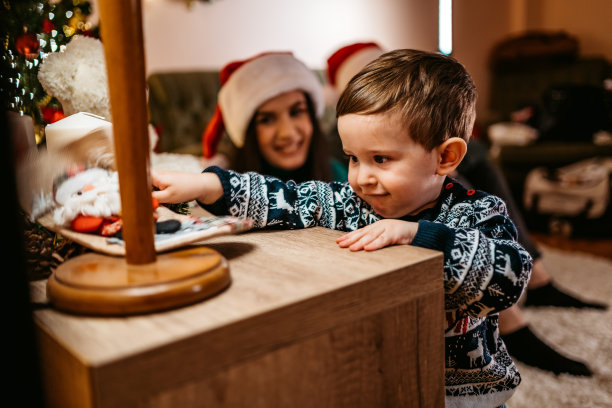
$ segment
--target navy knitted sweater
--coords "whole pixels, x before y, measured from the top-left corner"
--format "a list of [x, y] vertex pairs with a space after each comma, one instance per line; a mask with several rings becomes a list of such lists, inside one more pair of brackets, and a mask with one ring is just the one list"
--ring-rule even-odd
[[[520, 376], [499, 335], [498, 326], [498, 313], [517, 302], [528, 281], [532, 263], [530, 255], [516, 242], [517, 232], [501, 199], [480, 191], [468, 190], [454, 180], [447, 178], [435, 207], [423, 210], [419, 214], [401, 218], [420, 224], [412, 245], [443, 251], [444, 255], [445, 310], [447, 323], [445, 334], [445, 377], [446, 407], [496, 407], [508, 400], [520, 382]], [[298, 184], [252, 173], [241, 174], [213, 167], [204, 170], [219, 175], [225, 195], [213, 204], [203, 207], [213, 213], [253, 218], [255, 227], [293, 229], [319, 226], [344, 231], [352, 231], [382, 219], [368, 204], [357, 196], [348, 183], [311, 181]]]

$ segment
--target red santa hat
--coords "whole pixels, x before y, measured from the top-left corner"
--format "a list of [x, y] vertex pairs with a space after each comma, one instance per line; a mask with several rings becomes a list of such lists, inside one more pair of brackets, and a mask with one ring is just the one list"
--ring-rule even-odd
[[220, 73], [221, 88], [218, 94], [218, 101], [214, 114], [203, 133], [202, 140], [203, 157], [209, 158], [214, 155], [225, 129], [234, 145], [239, 148], [243, 146], [248, 126], [259, 106], [268, 100], [285, 92], [300, 89], [308, 94], [313, 104], [318, 117], [322, 116], [324, 108], [322, 85], [315, 73], [298, 60], [289, 52], [267, 52], [245, 60], [232, 62], [225, 66]]
[[339, 94], [342, 92], [352, 77], [360, 71], [367, 64], [380, 56], [384, 51], [376, 42], [361, 42], [345, 46], [339, 49], [327, 59], [327, 74], [329, 82], [336, 90]]

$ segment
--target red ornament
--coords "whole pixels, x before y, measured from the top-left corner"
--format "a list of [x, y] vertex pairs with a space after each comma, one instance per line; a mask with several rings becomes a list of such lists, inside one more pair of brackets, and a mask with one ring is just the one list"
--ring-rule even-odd
[[38, 57], [40, 49], [40, 45], [36, 35], [32, 33], [24, 33], [16, 39], [16, 48], [19, 53], [23, 55], [27, 58], [32, 59]]
[[54, 24], [47, 18], [45, 18], [45, 20], [43, 22], [42, 31], [47, 34], [52, 33], [50, 32], [56, 29], [56, 28]]
[[45, 106], [40, 108], [44, 121], [49, 124], [50, 124], [65, 118], [65, 115], [62, 109], [57, 108], [50, 106]]

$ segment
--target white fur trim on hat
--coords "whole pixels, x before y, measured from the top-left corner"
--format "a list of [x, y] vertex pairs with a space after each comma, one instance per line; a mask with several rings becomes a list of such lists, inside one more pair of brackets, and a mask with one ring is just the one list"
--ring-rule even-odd
[[272, 98], [286, 92], [298, 89], [302, 90], [309, 94], [318, 117], [322, 115], [324, 108], [322, 85], [314, 72], [290, 54], [279, 54], [264, 55], [246, 63], [235, 71], [219, 91], [218, 100], [223, 117], [225, 128], [235, 146], [239, 148], [243, 146], [248, 125], [260, 105]]
[[336, 79], [335, 88], [339, 94], [343, 92], [349, 81], [369, 63], [383, 54], [383, 50], [376, 47], [367, 47], [356, 52], [348, 57], [340, 66], [337, 71], [335, 81]]

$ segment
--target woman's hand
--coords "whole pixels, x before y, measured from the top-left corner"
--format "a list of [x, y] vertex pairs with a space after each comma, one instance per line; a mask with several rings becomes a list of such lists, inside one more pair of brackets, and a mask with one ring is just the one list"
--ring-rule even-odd
[[223, 188], [217, 175], [213, 173], [193, 173], [169, 171], [157, 170], [151, 169], [151, 180], [153, 185], [160, 190], [152, 192], [153, 196], [161, 203], [180, 203], [195, 200], [197, 200], [204, 204], [212, 204], [223, 195]]
[[337, 238], [336, 241], [341, 248], [348, 248], [352, 251], [357, 251], [362, 250], [371, 251], [383, 248], [387, 246], [399, 244], [410, 244], [417, 232], [418, 227], [418, 223], [392, 219], [384, 219], [349, 233]]

